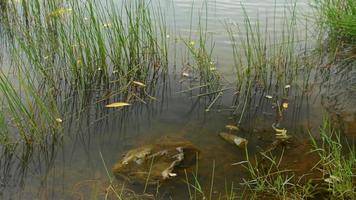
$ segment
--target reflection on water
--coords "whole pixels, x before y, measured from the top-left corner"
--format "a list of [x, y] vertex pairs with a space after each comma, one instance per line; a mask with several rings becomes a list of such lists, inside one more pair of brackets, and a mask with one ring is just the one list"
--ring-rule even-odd
[[[3, 153], [0, 163], [1, 175], [0, 183], [2, 192], [0, 196], [5, 199], [32, 199], [36, 197], [40, 199], [87, 199], [95, 196], [102, 197], [110, 179], [107, 175], [105, 164], [111, 171], [111, 166], [118, 161], [125, 152], [136, 147], [154, 142], [162, 136], [170, 135], [182, 137], [192, 142], [201, 152], [198, 167], [199, 174], [198, 178], [204, 190], [209, 190], [214, 165], [215, 182], [214, 195], [219, 196], [218, 191], [224, 191], [227, 187], [222, 183], [239, 183], [246, 174], [243, 168], [232, 164], [245, 160], [245, 152], [223, 141], [218, 135], [227, 124], [234, 124], [237, 120], [230, 114], [241, 115], [235, 95], [241, 95], [243, 100], [246, 94], [237, 94], [233, 89], [227, 90], [209, 112], [205, 112], [212, 100], [210, 97], [197, 98], [194, 92], [179, 93], [189, 88], [172, 74], [166, 81], [160, 80], [157, 84], [157, 93], [150, 93], [158, 99], [147, 103], [138, 102], [129, 108], [109, 110], [103, 106], [109, 102], [92, 103], [88, 109], [82, 110], [75, 103], [76, 99], [67, 99], [62, 106], [62, 113], [66, 113], [64, 138], [52, 138], [34, 153], [32, 149], [18, 149], [19, 154], [15, 155], [7, 154], [7, 149], [1, 149]], [[208, 32], [212, 34], [216, 43], [215, 50], [219, 65], [224, 76], [232, 76], [231, 70], [233, 62], [229, 57], [231, 49], [223, 22], [234, 24], [244, 20], [243, 4], [247, 14], [253, 19], [263, 19], [269, 24], [268, 31], [282, 31], [278, 27], [274, 27], [271, 22], [283, 21], [286, 9], [292, 9], [295, 5], [297, 11], [309, 12], [307, 1], [299, 1], [295, 4], [288, 1], [271, 0], [265, 1], [249, 1], [217, 0], [208, 2], [208, 7], [202, 9], [203, 1], [197, 0], [192, 7], [192, 0], [160, 1], [166, 12], [167, 20], [176, 37], [195, 37], [199, 17], [197, 13], [207, 11], [208, 15], [201, 14], [202, 19], [208, 21]], [[250, 155], [269, 146], [274, 141], [274, 132], [271, 126], [276, 120], [275, 103], [265, 96], [272, 95], [277, 98], [288, 97], [289, 107], [283, 114], [283, 118], [280, 122], [290, 135], [302, 141], [309, 136], [304, 132], [308, 129], [316, 130], [321, 122], [322, 110], [318, 93], [319, 85], [313, 85], [316, 92], [312, 95], [302, 92], [298, 85], [292, 85], [289, 93], [280, 93], [278, 88], [262, 89], [258, 87], [252, 88], [241, 124], [242, 131], [238, 135], [247, 139]], [[188, 199], [188, 194], [182, 173], [176, 180], [162, 185], [159, 191], [162, 199]], [[333, 80], [336, 84], [322, 91], [328, 103], [338, 105], [345, 98], [339, 99], [339, 95], [331, 96], [330, 91], [343, 91], [350, 104], [340, 104], [346, 109], [353, 105], [354, 93], [350, 92], [349, 87], [341, 87], [340, 80]], [[340, 79], [351, 85], [353, 81], [347, 67], [343, 68], [346, 72], [330, 72], [330, 78], [337, 78], [332, 74], [348, 74], [349, 78]], [[92, 92], [92, 102], [97, 102], [103, 94]], [[141, 194], [144, 187], [125, 185]], [[190, 14], [193, 9], [194, 16], [190, 22]], [[3, 54], [0, 54], [0, 61], [3, 61]], [[100, 156], [100, 152], [103, 157], [105, 166]], [[337, 105], [334, 110], [340, 110]], [[156, 188], [149, 188], [151, 192]]]
[[[179, 87], [179, 80], [172, 79], [164, 84], [173, 86], [156, 94], [162, 98], [148, 105], [140, 103], [128, 109], [118, 110], [112, 110], [104, 109], [100, 104], [89, 109], [81, 112], [80, 117], [67, 120], [68, 125], [65, 131], [65, 137], [55, 145], [43, 147], [44, 151], [35, 153], [23, 170], [10, 175], [14, 176], [3, 186], [3, 198], [22, 198], [30, 196], [39, 196], [43, 198], [75, 198], [77, 194], [72, 190], [77, 190], [82, 184], [95, 181], [102, 188], [109, 184], [104, 165], [100, 157], [101, 153], [109, 170], [121, 157], [127, 151], [145, 144], [153, 143], [160, 137], [169, 135], [182, 137], [192, 142], [201, 152], [199, 162], [199, 180], [206, 190], [210, 184], [213, 162], [215, 162], [215, 183], [222, 183], [241, 182], [241, 178], [247, 176], [242, 167], [230, 165], [245, 160], [244, 151], [228, 144], [218, 136], [219, 132], [224, 131], [225, 125], [234, 123], [235, 119], [230, 119], [232, 109], [228, 102], [232, 102], [231, 95], [226, 95], [213, 111], [205, 112], [207, 105], [204, 100], [185, 93], [178, 93], [186, 88]], [[266, 101], [263, 95], [256, 94], [251, 103], [250, 111], [242, 127], [244, 131], [238, 135], [249, 140], [249, 152], [253, 154], [260, 149], [265, 148], [273, 142], [274, 133], [271, 124], [275, 121], [271, 102]], [[295, 138], [305, 138], [301, 131], [308, 127], [310, 122], [314, 125], [320, 121], [320, 107], [313, 105], [308, 99], [301, 96], [297, 96], [289, 102], [291, 109], [286, 113], [284, 125]], [[186, 199], [188, 195], [182, 174], [174, 181], [161, 187], [160, 194], [167, 198], [171, 196], [175, 199]], [[83, 195], [89, 195], [92, 186], [86, 185]], [[225, 185], [217, 184], [215, 188], [218, 191], [224, 191]], [[22, 174], [24, 175], [23, 184], [18, 185], [18, 177]], [[22, 166], [18, 159], [14, 159], [12, 166]], [[136, 192], [142, 192], [144, 188], [135, 185]]]

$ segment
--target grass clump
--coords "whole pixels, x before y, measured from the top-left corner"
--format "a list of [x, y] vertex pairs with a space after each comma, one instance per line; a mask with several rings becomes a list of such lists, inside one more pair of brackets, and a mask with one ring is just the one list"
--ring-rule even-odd
[[319, 15], [319, 20], [322, 25], [327, 29], [331, 36], [341, 39], [350, 39], [355, 43], [356, 31], [356, 0], [315, 0], [315, 6]]
[[226, 28], [232, 47], [232, 52], [236, 76], [236, 86], [235, 107], [234, 114], [239, 115], [238, 124], [241, 124], [243, 119], [254, 99], [259, 96], [261, 102], [266, 95], [276, 97], [286, 98], [290, 92], [289, 87], [294, 89], [301, 88], [296, 92], [302, 92], [302, 90], [307, 90], [309, 84], [312, 79], [312, 71], [316, 65], [318, 59], [309, 48], [309, 33], [307, 21], [297, 20], [297, 15], [295, 5], [289, 10], [285, 11], [283, 20], [270, 22], [266, 20], [265, 22], [259, 20], [253, 21], [244, 10], [244, 22], [229, 23], [225, 23]]
[[279, 157], [275, 156], [275, 152], [263, 153], [258, 157], [253, 160], [249, 158], [248, 152], [246, 151], [247, 160], [239, 163], [243, 165], [249, 174], [249, 178], [245, 180], [242, 184], [248, 188], [249, 193], [253, 198], [266, 197], [270, 197], [274, 199], [354, 199], [356, 194], [355, 187], [355, 164], [356, 158], [354, 148], [345, 148], [339, 133], [332, 126], [330, 120], [325, 119], [320, 130], [320, 138], [316, 139], [316, 137], [311, 135], [311, 145], [310, 153], [317, 155], [318, 159], [312, 167], [302, 175], [296, 175], [294, 170], [290, 170], [282, 166], [284, 152], [288, 152], [288, 148], [284, 148]]
[[138, 81], [148, 85], [150, 79], [166, 69], [168, 48], [165, 25], [162, 20], [160, 10], [152, 7], [150, 3], [141, 0], [116, 2], [112, 1], [103, 2], [96, 0], [60, 2], [49, 2], [37, 0], [35, 1], [22, 1], [21, 5], [13, 4], [7, 9], [12, 11], [8, 12], [9, 26], [14, 39], [13, 47], [15, 54], [14, 58], [19, 60], [29, 68], [33, 69], [33, 76], [43, 81], [48, 88], [55, 88], [55, 91], [72, 89], [78, 93], [95, 89], [109, 89], [115, 87], [129, 93], [129, 85], [134, 81]]
[[320, 131], [320, 138], [321, 142], [318, 143], [315, 138], [312, 137], [312, 142], [316, 151], [320, 157], [320, 161], [316, 167], [321, 171], [322, 175], [323, 182], [321, 189], [325, 190], [329, 195], [331, 199], [356, 199], [355, 182], [355, 168], [356, 156], [354, 148], [345, 148], [342, 142], [340, 134], [336, 129], [332, 127], [331, 121], [325, 118], [322, 127]]

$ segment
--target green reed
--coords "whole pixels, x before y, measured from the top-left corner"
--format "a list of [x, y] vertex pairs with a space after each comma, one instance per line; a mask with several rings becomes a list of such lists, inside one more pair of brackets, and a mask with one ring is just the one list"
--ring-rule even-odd
[[[20, 16], [19, 20], [13, 19], [17, 25], [10, 26], [16, 30], [15, 38], [17, 42], [14, 46], [21, 60], [29, 64], [38, 78], [46, 81], [49, 86], [58, 89], [64, 85], [72, 87], [79, 91], [90, 89], [96, 84], [101, 85], [107, 88], [112, 81], [121, 86], [125, 85], [132, 81], [146, 82], [149, 77], [156, 74], [167, 65], [167, 43], [165, 26], [161, 24], [162, 20], [153, 20], [155, 16], [150, 13], [151, 5], [140, 0], [134, 1], [124, 1], [118, 5], [113, 1], [103, 1], [90, 0], [82, 2], [71, 1], [67, 4], [60, 3], [52, 5], [40, 0], [12, 6], [13, 18]], [[31, 15], [30, 20], [26, 15]], [[108, 12], [106, 6], [110, 7]]]
[[[231, 44], [236, 76], [236, 85], [237, 95], [235, 100], [236, 108], [235, 113], [239, 112], [241, 115], [238, 123], [241, 123], [250, 101], [252, 93], [257, 89], [266, 91], [272, 89], [273, 94], [281, 96], [286, 95], [285, 86], [289, 85], [295, 86], [298, 84], [303, 89], [307, 87], [311, 78], [311, 72], [315, 67], [319, 57], [309, 48], [309, 30], [307, 26], [307, 20], [303, 26], [303, 20], [297, 20], [297, 15], [295, 5], [289, 10], [285, 9], [283, 20], [270, 22], [266, 20], [265, 22], [258, 20], [252, 21], [243, 7], [244, 21], [231, 24], [226, 22], [225, 25]], [[301, 28], [305, 28], [303, 33], [299, 32]]]
[[355, 42], [356, 32], [356, 0], [314, 0], [313, 3], [316, 9], [316, 12], [319, 16], [318, 20], [320, 24], [329, 32], [330, 36], [335, 38], [342, 39], [346, 39]]
[[[154, 7], [148, 2], [142, 0], [115, 2], [110, 0], [106, 1], [89, 0], [84, 2], [74, 1], [65, 2], [61, 1], [44, 1], [40, 0], [28, 1], [23, 0], [19, 2], [12, 1], [7, 4], [6, 21], [4, 25], [11, 41], [6, 50], [10, 58], [12, 65], [0, 70], [0, 99], [2, 103], [1, 116], [4, 116], [1, 125], [5, 133], [13, 139], [28, 144], [39, 144], [51, 135], [61, 131], [63, 122], [69, 117], [67, 111], [60, 109], [65, 99], [69, 97], [79, 96], [79, 104], [84, 105], [85, 97], [93, 91], [102, 91], [103, 96], [100, 102], [114, 98], [120, 101], [134, 101], [138, 99], [143, 102], [145, 97], [152, 99], [149, 93], [153, 93], [157, 78], [167, 71], [169, 41], [165, 34], [168, 34], [162, 12], [159, 7]], [[13, 129], [6, 129], [6, 126], [13, 126]], [[145, 86], [138, 86], [137, 81], [139, 83]]]
[[322, 173], [324, 183], [321, 186], [325, 192], [329, 193], [330, 199], [353, 199], [356, 197], [355, 184], [355, 167], [356, 155], [354, 147], [350, 146], [349, 144], [345, 145], [339, 131], [333, 127], [332, 123], [329, 118], [324, 118], [322, 125], [320, 129], [320, 143], [316, 138], [311, 135], [311, 139], [314, 146], [314, 151], [318, 153], [320, 160], [315, 167]]

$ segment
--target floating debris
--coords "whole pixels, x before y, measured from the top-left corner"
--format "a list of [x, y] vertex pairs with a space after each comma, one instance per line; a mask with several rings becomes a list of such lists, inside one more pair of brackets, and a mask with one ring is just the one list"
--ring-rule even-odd
[[104, 26], [102, 27], [107, 28], [109, 28], [113, 25], [110, 23], [106, 23], [102, 25]]
[[270, 99], [272, 99], [274, 97], [270, 95], [266, 95], [265, 98]]
[[288, 104], [289, 106], [288, 102], [283, 102], [282, 105], [283, 110], [284, 109], [288, 109]]
[[62, 123], [64, 121], [60, 118], [57, 118], [55, 119], [58, 123]]
[[181, 138], [163, 137], [158, 140], [157, 143], [145, 145], [128, 151], [124, 157], [113, 166], [112, 170], [114, 175], [118, 178], [124, 178], [132, 182], [155, 184], [171, 178], [176, 177], [185, 169], [195, 164], [199, 150], [193, 146], [193, 144], [186, 140]]
[[288, 109], [289, 103], [288, 99], [286, 98], [282, 98], [281, 106], [283, 110], [284, 110]]
[[115, 108], [119, 107], [130, 106], [131, 104], [124, 102], [118, 102], [110, 104], [109, 104], [104, 107], [111, 108]]
[[139, 86], [143, 87], [147, 87], [146, 86], [144, 83], [137, 81], [133, 81], [132, 83]]
[[247, 146], [248, 142], [249, 141], [245, 139], [237, 136], [233, 134], [222, 132], [218, 134], [226, 141], [232, 144], [236, 145], [241, 148], [245, 148]]
[[288, 89], [292, 86], [288, 84], [288, 85], [285, 86], [285, 89]]
[[70, 8], [59, 8], [53, 11], [48, 14], [49, 17], [59, 17], [64, 16], [64, 15], [72, 12], [72, 9]]
[[231, 131], [231, 130], [234, 131], [239, 131], [240, 130], [237, 126], [233, 125], [226, 125], [225, 128]]
[[330, 177], [323, 180], [326, 182], [332, 184], [342, 181], [341, 180], [339, 177], [332, 175], [330, 175]]
[[184, 77], [190, 77], [189, 73], [185, 72], [183, 72], [182, 75]]
[[289, 134], [288, 136], [287, 134], [287, 130], [283, 128], [284, 129], [278, 128], [276, 126], [274, 122], [272, 125], [272, 127], [276, 133], [275, 134], [277, 139], [285, 140], [290, 138]]

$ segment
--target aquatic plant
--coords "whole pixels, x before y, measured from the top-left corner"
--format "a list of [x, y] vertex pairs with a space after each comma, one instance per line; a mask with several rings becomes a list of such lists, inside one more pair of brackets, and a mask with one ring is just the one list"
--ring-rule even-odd
[[323, 191], [329, 195], [331, 199], [353, 199], [356, 197], [355, 184], [355, 173], [354, 168], [355, 170], [356, 153], [353, 144], [348, 144], [344, 145], [339, 131], [335, 127], [334, 128], [329, 118], [325, 117], [323, 121], [322, 127], [320, 129], [320, 138], [321, 142], [318, 142], [315, 137], [311, 136], [311, 140], [313, 144], [315, 149], [314, 151], [318, 153], [320, 160], [315, 167], [322, 172], [323, 183], [319, 189]]
[[[52, 87], [58, 91], [62, 89], [66, 90], [70, 89], [83, 94], [87, 90], [92, 90], [94, 85], [99, 88], [110, 89], [114, 84], [125, 92], [129, 92], [133, 81], [145, 82], [152, 77], [157, 76], [167, 65], [167, 47], [166, 28], [161, 20], [161, 14], [159, 10], [154, 8], [142, 0], [132, 1], [125, 1], [118, 4], [110, 0], [104, 5], [103, 1], [89, 0], [84, 2], [72, 1], [65, 3], [47, 3], [37, 0], [35, 1], [25, 1], [20, 5], [14, 5], [10, 8], [12, 12], [9, 16], [14, 23], [10, 25], [16, 41], [13, 47], [19, 59], [33, 69], [33, 74], [39, 79], [45, 81], [45, 86]], [[103, 7], [110, 5], [109, 11]]]
[[337, 39], [346, 40], [350, 40], [355, 42], [356, 32], [356, 0], [313, 0], [313, 4], [316, 9], [316, 12], [319, 16], [318, 20], [321, 26], [326, 29], [330, 36]]
[[[228, 89], [223, 87], [223, 78], [217, 68], [218, 66], [214, 59], [214, 46], [215, 46], [213, 37], [208, 32], [208, 1], [204, 0], [202, 3], [198, 16], [194, 16], [193, 10], [196, 5], [194, 1], [192, 3], [190, 19], [190, 33], [188, 38], [181, 37], [181, 39], [187, 52], [187, 61], [183, 61], [182, 74], [181, 72], [183, 78], [189, 80], [190, 85], [188, 89], [180, 92], [189, 92], [198, 91], [198, 93], [195, 97], [201, 98], [206, 97], [206, 110], [208, 113], [221, 96], [222, 98], [223, 92]], [[197, 30], [193, 30], [193, 17], [197, 18]]]
[[[315, 68], [318, 57], [313, 51], [309, 49], [309, 33], [307, 21], [303, 22], [297, 21], [297, 16], [295, 4], [290, 11], [285, 10], [285, 16], [281, 22], [274, 21], [270, 22], [266, 20], [265, 22], [259, 20], [251, 21], [251, 16], [248, 16], [244, 8], [244, 21], [231, 23], [226, 22], [225, 25], [231, 43], [236, 75], [236, 94], [234, 102], [235, 109], [234, 114], [239, 115], [237, 124], [241, 124], [245, 114], [248, 110], [252, 100], [261, 101], [256, 98], [272, 94], [278, 97], [285, 97], [290, 92], [289, 88], [296, 86], [303, 89], [299, 92], [307, 88], [311, 79], [312, 72]], [[280, 27], [283, 30], [277, 30], [276, 26]], [[304, 29], [302, 33], [298, 29]]]

